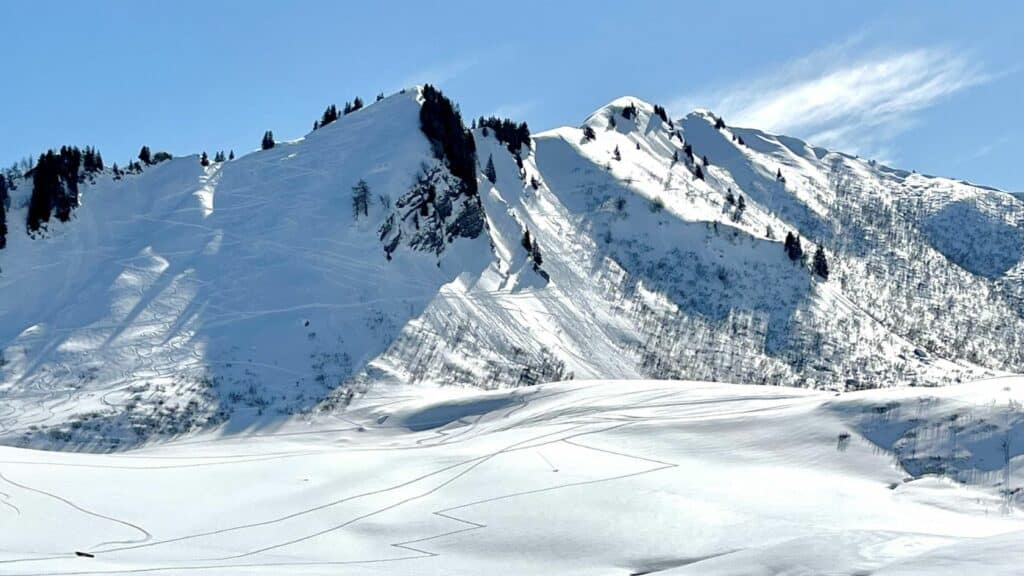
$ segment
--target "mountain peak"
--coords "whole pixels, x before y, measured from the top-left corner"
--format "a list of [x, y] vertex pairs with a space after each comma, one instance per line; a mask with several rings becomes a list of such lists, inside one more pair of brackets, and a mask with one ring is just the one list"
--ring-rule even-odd
[[[465, 132], [455, 104], [423, 84], [346, 114], [301, 140], [203, 166], [194, 156], [144, 166], [116, 178], [110, 169], [80, 174], [75, 216], [31, 236], [24, 229], [32, 180], [21, 178], [10, 204], [8, 246], [0, 252], [0, 384], [26, 424], [0, 429], [0, 442], [53, 447], [117, 438], [93, 449], [123, 448], [153, 436], [229, 424], [243, 426], [337, 406], [373, 385], [427, 382], [490, 388], [571, 378], [672, 378], [784, 384], [839, 389], [902, 384], [934, 385], [1024, 366], [1024, 322], [1017, 298], [1024, 294], [1024, 205], [1003, 194], [939, 178], [903, 178], [870, 163], [808, 147], [799, 140], [721, 124], [710, 110], [695, 110], [676, 124], [662, 107], [633, 96], [618, 97], [589, 116], [583, 129], [563, 128], [526, 138], [521, 146]], [[63, 406], [67, 390], [83, 390], [106, 403]], [[786, 237], [801, 238], [802, 250], [782, 249]], [[811, 267], [819, 248], [828, 266]], [[55, 391], [40, 401], [38, 388]]]
[[[597, 109], [589, 115], [584, 124], [595, 128], [602, 127], [607, 127], [610, 119], [617, 116], [622, 117], [625, 110], [635, 110], [639, 116], [644, 117], [648, 116], [654, 113], [655, 105], [636, 97], [627, 95], [615, 99]], [[627, 116], [631, 112], [626, 112]]]

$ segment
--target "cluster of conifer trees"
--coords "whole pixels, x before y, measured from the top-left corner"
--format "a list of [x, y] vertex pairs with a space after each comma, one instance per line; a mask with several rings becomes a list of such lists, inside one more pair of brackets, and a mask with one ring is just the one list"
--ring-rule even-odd
[[517, 124], [508, 118], [502, 119], [495, 117], [480, 117], [476, 124], [483, 132], [485, 137], [492, 131], [498, 141], [504, 143], [511, 153], [518, 156], [522, 146], [531, 147], [531, 135], [527, 124], [523, 122]]
[[33, 187], [30, 199], [26, 225], [30, 233], [36, 232], [54, 216], [61, 221], [69, 220], [73, 209], [78, 206], [78, 186], [86, 174], [102, 171], [102, 157], [93, 149], [87, 147], [84, 153], [77, 147], [64, 146], [59, 151], [49, 150], [40, 156], [35, 167], [26, 176], [32, 178]]
[[476, 148], [472, 133], [465, 128], [458, 107], [440, 91], [428, 84], [422, 88], [423, 101], [420, 111], [421, 130], [432, 143], [434, 156], [440, 160], [447, 160], [450, 172], [462, 182], [463, 192], [472, 196], [477, 195], [476, 170]]
[[6, 212], [8, 208], [9, 200], [9, 188], [7, 176], [4, 174], [0, 174], [0, 249], [4, 249], [6, 245], [7, 226], [6, 221]]
[[668, 114], [665, 108], [659, 105], [655, 105], [654, 110], [655, 114], [666, 124], [670, 127], [674, 127], [673, 122], [669, 119]]
[[[798, 235], [788, 232], [784, 243], [784, 249], [788, 257], [794, 261], [802, 261], [804, 257], [804, 252]], [[829, 276], [829, 267], [826, 255], [822, 246], [818, 245], [812, 259], [812, 271], [822, 279], [827, 280]]]
[[521, 242], [523, 247], [529, 255], [534, 268], [539, 272], [543, 263], [543, 257], [542, 257], [538, 242], [531, 237], [529, 230], [525, 230]]
[[[346, 115], [356, 111], [364, 107], [364, 104], [361, 98], [357, 96], [353, 101], [345, 103], [341, 113], [339, 113], [337, 106], [333, 104], [329, 105], [322, 114], [320, 119], [314, 122], [313, 127], [313, 131], [330, 124], [339, 119], [342, 115]], [[382, 93], [378, 97], [378, 101], [384, 98]]]

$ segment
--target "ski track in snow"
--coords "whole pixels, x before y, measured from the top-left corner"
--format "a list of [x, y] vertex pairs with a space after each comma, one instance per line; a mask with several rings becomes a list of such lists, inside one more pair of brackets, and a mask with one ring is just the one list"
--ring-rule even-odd
[[[219, 561], [230, 561], [248, 557], [324, 535], [437, 492], [462, 477], [471, 473], [473, 469], [494, 457], [512, 451], [537, 448], [547, 445], [561, 442], [589, 450], [597, 451], [656, 464], [653, 468], [628, 474], [579, 482], [572, 482], [535, 490], [510, 493], [434, 511], [433, 515], [455, 522], [470, 525], [466, 528], [415, 540], [392, 543], [393, 547], [416, 552], [415, 556], [376, 560], [304, 563], [235, 563], [181, 567], [158, 567], [135, 570], [91, 572], [53, 572], [53, 576], [76, 574], [130, 573], [181, 570], [206, 570], [251, 567], [284, 567], [291, 566], [368, 564], [378, 562], [391, 562], [439, 556], [438, 554], [410, 546], [463, 532], [485, 528], [486, 524], [473, 522], [450, 514], [454, 511], [489, 502], [494, 502], [537, 493], [618, 480], [655, 472], [676, 466], [675, 464], [580, 444], [572, 439], [598, 434], [628, 426], [629, 421], [596, 430], [564, 435], [586, 424], [575, 425], [570, 428], [529, 438], [492, 453], [446, 467], [403, 483], [378, 490], [352, 496], [271, 520], [171, 539], [144, 543], [135, 543], [113, 548], [103, 548], [107, 543], [97, 544], [91, 551], [97, 555], [156, 546], [261, 526], [266, 526], [363, 497], [392, 491], [457, 468], [465, 468], [439, 485], [411, 498], [400, 500], [366, 514], [360, 515], [325, 530], [270, 546], [227, 557], [207, 559]], [[87, 511], [56, 495], [39, 491], [11, 482], [0, 474], [0, 478], [20, 487], [49, 495], [83, 512], [141, 529], [133, 525]], [[452, 437], [438, 431], [444, 438], [441, 443], [452, 441]], [[538, 441], [552, 435], [560, 437], [553, 440]], [[7, 560], [0, 563], [14, 563], [20, 560]], [[143, 530], [147, 541], [152, 537]], [[525, 400], [520, 407], [526, 407], [529, 401]], [[667, 405], [648, 405], [648, 407], [662, 407]], [[473, 427], [466, 427], [469, 433]], [[198, 464], [185, 466], [203, 466]]]
[[142, 540], [130, 540], [106, 542], [101, 542], [95, 546], [101, 546], [109, 544], [129, 544], [142, 541], [143, 542], [152, 538], [152, 535], [142, 527], [130, 522], [120, 519], [98, 513], [87, 509], [57, 494], [36, 488], [14, 481], [0, 472], [0, 479], [10, 485], [20, 489], [39, 494], [56, 500], [81, 513], [118, 524], [129, 528], [142, 534]]
[[[835, 474], [833, 482], [855, 482], [866, 473], [878, 494], [893, 494], [883, 479], [900, 477], [886, 456], [863, 440], [836, 452], [834, 434], [844, 426], [827, 407], [836, 401], [833, 394], [717, 384], [596, 382], [572, 383], [480, 396], [480, 400], [506, 398], [506, 407], [467, 417], [474, 405], [465, 393], [451, 401], [409, 398], [396, 404], [384, 398], [349, 418], [363, 423], [354, 428], [320, 428], [244, 437], [190, 440], [118, 455], [65, 455], [19, 450], [1, 462], [6, 483], [50, 498], [87, 515], [138, 531], [142, 538], [123, 543], [98, 542], [88, 548], [96, 559], [74, 559], [70, 550], [62, 554], [0, 556], [1, 572], [13, 575], [44, 575], [163, 573], [248, 573], [285, 570], [316, 574], [346, 567], [391, 566], [389, 573], [460, 573], [477, 561], [471, 542], [485, 532], [487, 541], [513, 528], [493, 515], [525, 511], [524, 524], [507, 535], [514, 537], [535, 531], [540, 535], [577, 515], [587, 499], [601, 494], [673, 500], [671, 486], [688, 474], [699, 474], [700, 465], [735, 467], [734, 475], [764, 477], [765, 505], [789, 492], [771, 493], [802, 475]], [[113, 478], [126, 473], [137, 479], [148, 470], [202, 476], [221, 467], [276, 467], [281, 460], [307, 463], [295, 469], [301, 474], [311, 460], [344, 462], [359, 454], [396, 465], [411, 457], [439, 463], [410, 476], [398, 467], [385, 482], [336, 498], [311, 502], [268, 517], [257, 512], [252, 521], [232, 522], [215, 529], [167, 534], [169, 520], [138, 510], [147, 528], [75, 502], [75, 497], [28, 485], [22, 478], [39, 468], [41, 479], [70, 474], [63, 484], [72, 488], [76, 469]], [[902, 554], [869, 548], [874, 540], [851, 537], [850, 546], [864, 546], [849, 573], [858, 566], [881, 567], [948, 542], [971, 541], [955, 534], [981, 529], [974, 537], [1024, 528], [1017, 514], [976, 515], [917, 503], [915, 483], [904, 483], [907, 495], [883, 505], [906, 510], [868, 512], [889, 520], [869, 521], [917, 544]], [[765, 542], [723, 542], [716, 548], [679, 549], [674, 557], [658, 556], [640, 560], [621, 573], [642, 573], [655, 569], [694, 569], [755, 553]], [[338, 558], [330, 541], [370, 534], [375, 547], [383, 546], [405, 554], [368, 556], [355, 549]], [[449, 411], [453, 419], [420, 433], [407, 430], [412, 417], [427, 409]], [[551, 511], [555, 526], [536, 525], [531, 519], [546, 496], [565, 492], [565, 507]], [[898, 396], [871, 392], [846, 395], [850, 406], [892, 405]], [[840, 531], [864, 522], [843, 518], [845, 506], [820, 510]], [[518, 573], [538, 573], [524, 552], [501, 560]], [[1002, 379], [976, 385], [978, 405], [988, 404], [988, 394], [1014, 382]], [[780, 453], [744, 464], [746, 453], [777, 444]], [[899, 517], [911, 512], [947, 518], [922, 531], [928, 520]], [[714, 503], [719, 496], [713, 480], [705, 494], [682, 494]], [[679, 508], [682, 523], [705, 521], [695, 511]], [[387, 541], [387, 533], [410, 529], [420, 533]], [[423, 525], [425, 516], [449, 523], [451, 527]], [[960, 386], [956, 397], [971, 397], [971, 385]], [[577, 465], [590, 461], [595, 468], [581, 476]], [[932, 418], [909, 399], [919, 419]], [[499, 469], [507, 480], [494, 486], [492, 477]], [[748, 437], [750, 430], [764, 430], [769, 438]], [[560, 573], [573, 572], [569, 564], [550, 567]], [[744, 440], [737, 444], [714, 439], [717, 435]], [[292, 499], [303, 493], [289, 490], [278, 495]], [[38, 513], [22, 507], [18, 519]], [[364, 531], [382, 522], [391, 529]], [[618, 573], [613, 565], [595, 571]], [[948, 523], [952, 513], [963, 526]], [[537, 464], [519, 472], [526, 460]], [[10, 480], [15, 466], [19, 481]]]

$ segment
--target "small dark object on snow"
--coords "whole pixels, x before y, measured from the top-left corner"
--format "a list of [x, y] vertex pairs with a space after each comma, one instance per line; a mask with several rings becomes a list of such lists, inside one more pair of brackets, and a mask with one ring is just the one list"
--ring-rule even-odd
[[75, 554], [78, 557], [91, 558], [95, 558], [94, 554], [89, 553], [80, 551], [76, 551]]
[[849, 443], [851, 435], [847, 432], [841, 432], [838, 436], [837, 450], [841, 451], [845, 451]]

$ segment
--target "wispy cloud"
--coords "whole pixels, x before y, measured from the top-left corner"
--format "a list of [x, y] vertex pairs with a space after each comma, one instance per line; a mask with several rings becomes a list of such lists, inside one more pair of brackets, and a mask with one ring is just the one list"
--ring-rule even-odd
[[430, 83], [431, 84], [442, 85], [467, 72], [480, 62], [480, 56], [469, 56], [423, 68], [407, 76], [399, 84], [400, 88], [407, 88], [414, 85]]
[[496, 108], [490, 115], [502, 118], [509, 118], [516, 121], [521, 121], [523, 117], [535, 108], [537, 104], [537, 100], [530, 100], [521, 102], [505, 104]]
[[953, 165], [958, 166], [986, 157], [999, 150], [1012, 139], [1009, 135], [1003, 135], [995, 140], [981, 145], [971, 153], [958, 156]]
[[778, 72], [708, 93], [678, 98], [671, 106], [678, 111], [698, 106], [711, 108], [732, 124], [803, 137], [814, 144], [875, 157], [889, 155], [888, 141], [915, 125], [917, 113], [960, 91], [990, 81], [993, 77], [967, 55], [943, 48], [934, 47], [864, 54], [859, 48], [863, 39], [857, 38], [841, 45], [829, 48], [784, 66]]

